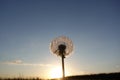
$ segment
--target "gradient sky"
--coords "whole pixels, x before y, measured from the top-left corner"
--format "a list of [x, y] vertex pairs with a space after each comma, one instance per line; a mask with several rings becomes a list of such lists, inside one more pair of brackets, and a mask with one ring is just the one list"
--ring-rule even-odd
[[61, 59], [51, 54], [49, 49], [49, 45], [52, 39], [59, 36], [64, 35], [70, 38], [73, 42], [75, 47], [72, 55], [65, 59], [65, 68], [70, 73], [65, 75], [73, 75], [88, 74], [99, 73], [120, 72], [120, 0], [0, 0], [0, 76], [5, 77], [14, 77], [21, 76], [25, 77], [27, 76], [34, 77], [38, 76], [44, 78], [49, 77], [49, 73], [51, 69], [57, 66], [61, 66]]

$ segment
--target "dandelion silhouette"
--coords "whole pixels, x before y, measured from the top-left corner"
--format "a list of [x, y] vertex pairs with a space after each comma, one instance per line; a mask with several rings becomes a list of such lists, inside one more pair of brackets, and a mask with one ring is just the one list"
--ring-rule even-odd
[[63, 75], [62, 73], [63, 77], [63, 80], [65, 79], [65, 75], [64, 62], [64, 57], [65, 59], [67, 55], [68, 56], [71, 52], [72, 54], [73, 49], [73, 45], [72, 40], [71, 41], [68, 37], [64, 36], [59, 36], [61, 37], [58, 37], [54, 39], [53, 40], [50, 45], [50, 49], [52, 53], [56, 55], [61, 57], [62, 61], [62, 71]]

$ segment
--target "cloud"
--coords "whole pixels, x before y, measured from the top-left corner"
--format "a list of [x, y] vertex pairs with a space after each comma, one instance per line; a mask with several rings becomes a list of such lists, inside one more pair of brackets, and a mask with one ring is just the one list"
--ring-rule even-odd
[[11, 65], [15, 65], [28, 66], [36, 66], [47, 67], [51, 67], [53, 65], [49, 64], [45, 64], [33, 63], [25, 63], [21, 60], [15, 60], [11, 61], [1, 62], [0, 64], [4, 64]]
[[28, 66], [37, 66], [46, 67], [44, 66], [49, 67], [53, 65], [48, 64], [41, 64], [29, 63], [24, 63], [21, 65]]
[[1, 64], [2, 64], [15, 65], [22, 64], [22, 60], [15, 60], [11, 61], [1, 62]]

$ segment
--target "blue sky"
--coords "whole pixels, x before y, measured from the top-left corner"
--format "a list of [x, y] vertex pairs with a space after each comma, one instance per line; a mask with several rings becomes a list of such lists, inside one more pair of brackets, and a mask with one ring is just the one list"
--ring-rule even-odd
[[19, 74], [26, 76], [32, 76], [49, 77], [49, 71], [53, 68], [62, 64], [59, 58], [51, 54], [49, 50], [49, 45], [52, 39], [59, 36], [64, 35], [69, 37], [73, 42], [75, 47], [74, 52], [71, 56], [65, 59], [65, 63], [66, 69], [70, 73], [65, 75], [75, 75], [86, 74], [97, 73], [120, 72], [120, 9], [119, 0], [0, 0], [0, 75], [5, 77], [9, 77], [19, 76]]

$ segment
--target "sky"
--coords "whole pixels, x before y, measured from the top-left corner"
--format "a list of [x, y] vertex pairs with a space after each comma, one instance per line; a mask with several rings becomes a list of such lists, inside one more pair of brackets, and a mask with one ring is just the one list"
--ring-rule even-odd
[[[49, 46], [51, 41], [55, 38], [63, 35], [69, 37], [73, 41], [74, 47], [74, 51], [69, 57], [65, 58], [65, 68], [66, 76], [75, 75], [92, 74], [97, 73], [101, 73], [120, 72], [120, 9], [119, 0], [0, 0], [0, 77], [32, 77], [51, 78], [52, 71], [56, 68], [61, 66], [61, 59], [50, 52]], [[59, 74], [54, 72], [52, 73]]]

